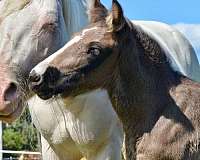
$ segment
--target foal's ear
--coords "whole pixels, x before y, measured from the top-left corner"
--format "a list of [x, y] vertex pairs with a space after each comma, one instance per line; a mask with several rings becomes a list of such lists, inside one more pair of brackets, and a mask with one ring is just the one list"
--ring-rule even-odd
[[101, 0], [91, 0], [91, 4], [89, 8], [89, 15], [90, 23], [94, 23], [99, 21], [105, 19], [106, 15], [107, 17], [108, 12], [104, 5], [99, 1]]
[[126, 21], [124, 16], [122, 7], [121, 6], [117, 0], [113, 0], [112, 3], [112, 10], [110, 14], [107, 18], [106, 20], [109, 30], [109, 32], [116, 32], [120, 30], [124, 27]]

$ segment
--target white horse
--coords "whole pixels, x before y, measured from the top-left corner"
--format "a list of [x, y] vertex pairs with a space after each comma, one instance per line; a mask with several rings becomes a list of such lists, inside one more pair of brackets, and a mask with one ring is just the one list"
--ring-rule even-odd
[[[20, 101], [28, 101], [33, 122], [42, 135], [42, 151], [43, 159], [48, 160], [52, 159], [67, 160], [78, 160], [82, 157], [86, 157], [89, 160], [106, 160], [104, 159], [115, 160], [120, 159], [120, 151], [123, 139], [123, 133], [121, 124], [112, 108], [111, 104], [106, 91], [100, 89], [89, 93], [83, 94], [74, 98], [69, 98], [63, 102], [62, 100], [45, 101], [35, 96], [29, 95], [24, 97], [24, 93], [29, 94], [26, 84], [27, 74], [35, 65], [60, 48], [69, 40], [73, 33], [79, 30], [88, 23], [87, 6], [93, 7], [92, 0], [87, 1], [91, 3], [90, 5], [84, 0], [43, 0], [23, 1], [12, 3], [15, 0], [2, 0], [0, 3], [0, 53], [1, 57], [0, 72], [2, 75], [0, 83], [1, 88], [0, 101], [1, 99], [0, 108], [1, 119], [7, 121], [11, 121], [19, 116], [23, 107]], [[176, 30], [164, 24], [152, 22], [136, 22], [149, 34], [155, 35], [158, 41], [163, 44], [169, 51], [171, 58], [175, 56], [174, 62], [184, 74], [188, 75], [194, 79], [199, 80], [198, 72], [199, 66], [196, 56], [189, 42]], [[19, 94], [15, 86], [23, 88], [23, 93], [18, 96], [14, 96]], [[181, 59], [176, 59], [180, 49], [183, 56]], [[12, 105], [7, 105], [6, 101], [10, 101]], [[170, 39], [165, 35], [171, 35]], [[14, 77], [9, 75], [14, 73]], [[13, 68], [8, 67], [6, 66], [12, 66]], [[6, 99], [1, 98], [6, 96]]]

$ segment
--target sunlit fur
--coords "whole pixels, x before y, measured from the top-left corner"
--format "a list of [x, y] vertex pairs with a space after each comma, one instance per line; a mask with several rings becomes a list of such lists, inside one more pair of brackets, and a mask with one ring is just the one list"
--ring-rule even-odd
[[[4, 38], [0, 36], [0, 41], [1, 59], [2, 57], [2, 53], [6, 51], [7, 59], [16, 71], [18, 83], [20, 83], [19, 87], [23, 91], [22, 95], [27, 95], [24, 93], [27, 92], [27, 74], [32, 68], [32, 61], [29, 61], [30, 59], [36, 61], [36, 65], [38, 63], [36, 59], [39, 57], [42, 59], [45, 58], [39, 56], [44, 54], [39, 52], [40, 40], [36, 46], [33, 42], [26, 43], [30, 38], [39, 34], [28, 34], [27, 32], [31, 30], [31, 28], [21, 28], [21, 26], [24, 26], [23, 21], [24, 23], [27, 19], [25, 18], [30, 16], [32, 12], [28, 11], [24, 17], [16, 23], [12, 24], [13, 20], [15, 20], [17, 16], [18, 11], [27, 9], [33, 3], [42, 4], [37, 6], [39, 6], [45, 10], [49, 9], [53, 6], [55, 1], [51, 0], [47, 1], [43, 0], [34, 0], [30, 2], [21, 0], [20, 1], [8, 0], [0, 0], [0, 10], [1, 14], [0, 23], [3, 19], [11, 17], [9, 22], [8, 20], [6, 24], [10, 24], [15, 28], [19, 29], [14, 32], [10, 32], [10, 28], [6, 28], [8, 33], [9, 33], [4, 40]], [[71, 139], [70, 140], [70, 144], [67, 143], [67, 147], [63, 147], [64, 144], [66, 144], [66, 137], [71, 137], [67, 134], [64, 133], [68, 132], [61, 122], [66, 122], [63, 115], [65, 112], [64, 106], [62, 101], [55, 99], [51, 102], [47, 102], [43, 101], [37, 97], [33, 97], [30, 101], [30, 107], [31, 113], [38, 130], [43, 134], [48, 142], [46, 143], [43, 141], [45, 145], [42, 146], [44, 153], [43, 151], [44, 158], [47, 154], [51, 156], [45, 159], [53, 159], [57, 157], [54, 152], [62, 159], [66, 160], [67, 154], [71, 144]], [[60, 47], [57, 43], [53, 45], [57, 48], [61, 47], [65, 42], [69, 40], [73, 32], [77, 31], [86, 25], [88, 20], [86, 12], [87, 3], [93, 1], [67, 0], [63, 0], [62, 2], [64, 10], [63, 18], [62, 29], [60, 29], [61, 34]], [[116, 150], [112, 149], [120, 146], [121, 138], [122, 137], [120, 124], [117, 120], [112, 123], [106, 123], [114, 126], [113, 132], [115, 133], [113, 140], [108, 147], [106, 145], [104, 150], [101, 150], [101, 154], [99, 155], [99, 159], [106, 159], [105, 156], [109, 156], [109, 147], [113, 151], [118, 152], [116, 155], [120, 154], [117, 148]], [[99, 103], [95, 105], [97, 109], [100, 109], [102, 103], [108, 103], [109, 105], [102, 109], [107, 114], [111, 108], [108, 98], [104, 99], [106, 97], [106, 93], [99, 101]], [[33, 49], [34, 51], [35, 57], [30, 57], [24, 64], [20, 64], [19, 60], [23, 59], [20, 55], [28, 55]], [[97, 90], [96, 93], [90, 96], [94, 98], [91, 102], [95, 102], [95, 97], [98, 99], [102, 93]], [[90, 112], [96, 118], [99, 114], [94, 115], [93, 112], [94, 106], [87, 105], [83, 107], [91, 107]], [[19, 44], [18, 47], [13, 47], [16, 41], [20, 43], [22, 49], [20, 50]], [[78, 151], [74, 155], [80, 157], [80, 150], [79, 152], [76, 147], [71, 149]], [[13, 64], [12, 62], [11, 55], [16, 55], [16, 58], [13, 58]], [[17, 64], [21, 67], [25, 67], [20, 69], [15, 65]], [[34, 10], [33, 15], [37, 14], [36, 10]], [[191, 68], [191, 63], [186, 67]], [[36, 17], [32, 17], [28, 19], [32, 20]], [[3, 35], [2, 29], [1, 29], [0, 35]], [[26, 38], [22, 38], [23, 32]], [[185, 64], [184, 58], [181, 64]], [[94, 121], [92, 116], [90, 116], [92, 122]], [[111, 118], [112, 116], [107, 115], [107, 118]], [[107, 121], [104, 114], [103, 119]], [[24, 96], [23, 100], [29, 97]], [[17, 39], [20, 35], [22, 39]], [[49, 39], [47, 40], [42, 40], [46, 43]], [[102, 125], [104, 121], [99, 121]], [[11, 52], [7, 52], [7, 51], [11, 49], [12, 48]], [[98, 123], [93, 126], [98, 126]], [[85, 99], [83, 95], [80, 96]], [[12, 43], [6, 43], [8, 42], [14, 42]], [[116, 119], [115, 115], [113, 119]], [[71, 157], [71, 154], [67, 156]], [[9, 4], [8, 7], [5, 5]], [[50, 30], [52, 30], [50, 25]], [[107, 107], [110, 109], [105, 109]], [[105, 126], [108, 128], [110, 126]], [[53, 50], [50, 52], [54, 52]]]
[[[123, 137], [122, 127], [116, 114], [113, 110], [109, 99], [106, 92], [99, 90], [82, 95], [74, 99], [65, 100], [65, 102], [60, 99], [54, 99], [49, 102], [44, 101], [35, 96], [29, 91], [27, 83], [27, 76], [31, 69], [38, 63], [64, 45], [71, 37], [73, 33], [83, 28], [88, 22], [87, 9], [93, 1], [79, 0], [38, 0], [26, 1], [2, 0], [0, 3], [0, 50], [1, 62], [8, 64], [10, 67], [7, 72], [13, 74], [13, 80], [17, 81], [19, 93], [21, 98], [19, 102], [28, 102], [33, 122], [42, 135], [42, 151], [43, 159], [53, 160], [57, 159], [62, 160], [69, 160], [67, 159], [79, 160], [83, 156], [89, 159], [99, 159], [103, 160], [107, 158], [117, 160], [121, 158], [120, 150], [122, 145]], [[79, 110], [84, 110], [80, 113], [83, 119], [73, 119], [75, 108], [70, 109], [70, 106], [75, 104]], [[19, 112], [12, 120], [8, 118], [6, 120], [2, 115], [0, 118], [6, 121], [12, 121], [19, 116], [23, 108], [21, 103]], [[13, 103], [11, 110], [15, 110], [18, 106]], [[99, 114], [94, 114], [94, 108], [98, 109]], [[1, 78], [5, 78], [4, 72], [2, 74]], [[71, 124], [67, 123], [71, 117]], [[92, 119], [96, 117], [96, 122]], [[8, 66], [3, 64], [3, 67]]]
[[[187, 40], [177, 31], [164, 24], [158, 23], [132, 22], [124, 17], [122, 8], [117, 0], [113, 0], [112, 9], [108, 18], [104, 17], [105, 11], [100, 7], [98, 11], [102, 11], [102, 14], [91, 14], [92, 20], [90, 25], [85, 29], [80, 32], [62, 48], [36, 66], [30, 73], [30, 86], [41, 98], [46, 99], [61, 95], [63, 99], [72, 99], [81, 93], [87, 93], [97, 88], [106, 89], [112, 102], [113, 107], [122, 121], [125, 134], [125, 140], [126, 156], [127, 160], [159, 160], [163, 159], [184, 160], [199, 160], [200, 156], [199, 143], [200, 125], [200, 110], [199, 106], [200, 102], [200, 84], [194, 81], [199, 81], [198, 73], [199, 65], [193, 49]], [[159, 29], [151, 33], [157, 26], [161, 26], [167, 30]], [[166, 36], [160, 36], [166, 32]], [[191, 68], [188, 71], [188, 63]], [[188, 62], [187, 56], [191, 58]], [[41, 73], [39, 67], [43, 68]], [[144, 28], [149, 25], [151, 28]], [[177, 42], [177, 37], [181, 42]], [[192, 65], [194, 59], [195, 66]], [[178, 60], [175, 58], [180, 55]], [[184, 61], [185, 64], [179, 63]], [[191, 81], [190, 77], [195, 80]], [[98, 4], [96, 7], [102, 6]]]

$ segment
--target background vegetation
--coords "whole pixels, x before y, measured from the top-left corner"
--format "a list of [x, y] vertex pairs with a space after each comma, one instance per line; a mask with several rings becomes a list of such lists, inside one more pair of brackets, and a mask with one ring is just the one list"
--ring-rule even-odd
[[[22, 151], [20, 150], [29, 151], [40, 151], [38, 139], [39, 136], [36, 130], [31, 121], [31, 118], [28, 109], [27, 109], [21, 117], [15, 122], [11, 124], [13, 125], [3, 124], [3, 149], [6, 150], [11, 150]], [[9, 154], [4, 154], [4, 158], [7, 157], [13, 156], [15, 157], [17, 155]]]

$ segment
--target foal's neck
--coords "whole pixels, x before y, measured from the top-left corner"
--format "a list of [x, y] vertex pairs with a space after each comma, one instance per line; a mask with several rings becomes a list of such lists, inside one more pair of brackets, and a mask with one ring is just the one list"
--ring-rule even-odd
[[179, 75], [172, 71], [167, 61], [162, 61], [165, 60], [163, 51], [159, 51], [159, 54], [163, 54], [163, 55], [157, 57], [161, 59], [158, 63], [149, 57], [138, 38], [137, 34], [141, 34], [134, 31], [132, 31], [132, 36], [128, 38], [123, 39], [125, 46], [121, 51], [118, 65], [116, 71], [117, 75], [113, 84], [109, 92], [111, 97], [112, 102], [115, 109], [123, 123], [126, 136], [126, 144], [127, 148], [129, 148], [127, 152], [129, 159], [134, 159], [135, 153], [135, 148], [138, 137], [139, 139], [146, 132], [150, 132], [153, 127], [158, 119], [162, 114], [163, 110], [171, 103], [171, 98], [169, 94], [169, 89], [179, 83]]
[[141, 42], [140, 38], [141, 32], [135, 29], [130, 31], [132, 33], [127, 33], [119, 40], [123, 43], [119, 46], [121, 53], [119, 54], [118, 63], [115, 73], [116, 74], [114, 80], [116, 82], [111, 84], [110, 94], [113, 100], [114, 105], [122, 120], [125, 118], [126, 122], [131, 118], [127, 116], [131, 113], [132, 121], [131, 123], [133, 124], [133, 119], [139, 120], [139, 117], [142, 113], [141, 119], [143, 120], [148, 117], [152, 114], [154, 116], [159, 109], [160, 104], [163, 104], [169, 97], [169, 89], [179, 83], [179, 75], [171, 69], [164, 52], [155, 41], [151, 39], [146, 35], [145, 39], [152, 46], [158, 45], [158, 47], [153, 47], [157, 49], [151, 51], [156, 53], [155, 54], [154, 57], [151, 55], [155, 53], [150, 53], [144, 49], [145, 42]]

